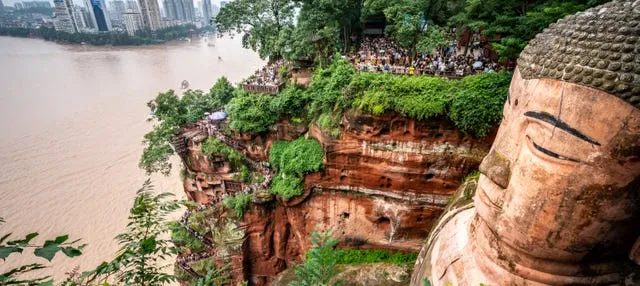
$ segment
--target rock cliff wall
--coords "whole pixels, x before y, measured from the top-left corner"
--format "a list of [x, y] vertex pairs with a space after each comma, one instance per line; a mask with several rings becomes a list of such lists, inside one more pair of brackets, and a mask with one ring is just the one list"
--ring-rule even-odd
[[[244, 247], [245, 278], [255, 285], [267, 285], [277, 274], [301, 261], [305, 252], [309, 247], [309, 235], [312, 230], [332, 228], [342, 241], [342, 247], [387, 249], [394, 251], [419, 251], [427, 233], [466, 174], [476, 169], [491, 146], [493, 136], [480, 139], [463, 134], [445, 119], [415, 120], [396, 115], [373, 116], [358, 114], [346, 114], [342, 121], [343, 132], [338, 138], [331, 137], [316, 126], [307, 128], [284, 122], [278, 124], [267, 134], [260, 136], [235, 135], [236, 139], [246, 144], [245, 156], [267, 161], [269, 148], [275, 140], [292, 140], [303, 135], [318, 139], [324, 148], [326, 168], [321, 172], [307, 175], [304, 182], [305, 191], [302, 196], [285, 201], [279, 199], [252, 205], [243, 217], [247, 235]], [[200, 203], [218, 201], [221, 194], [241, 189], [242, 185], [234, 180], [227, 163], [217, 158], [209, 158], [201, 152], [202, 134], [186, 129], [183, 133], [187, 139], [188, 151], [183, 158], [187, 167], [184, 186], [188, 197]]]

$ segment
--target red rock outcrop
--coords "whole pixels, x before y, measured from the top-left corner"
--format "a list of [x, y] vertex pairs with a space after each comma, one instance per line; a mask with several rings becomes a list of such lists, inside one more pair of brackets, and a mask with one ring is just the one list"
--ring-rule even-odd
[[[387, 249], [393, 251], [419, 251], [427, 232], [440, 215], [450, 196], [460, 184], [464, 176], [476, 169], [489, 149], [494, 136], [480, 139], [463, 134], [444, 118], [418, 121], [397, 115], [374, 116], [351, 113], [342, 117], [343, 133], [337, 138], [330, 137], [317, 126], [307, 129], [284, 122], [277, 125], [268, 134], [261, 136], [236, 135], [236, 139], [247, 143], [245, 154], [255, 159], [267, 160], [269, 147], [274, 140], [292, 140], [304, 134], [320, 141], [325, 151], [325, 170], [305, 176], [305, 194], [287, 201], [276, 201], [252, 205], [243, 217], [247, 234], [244, 249], [245, 278], [255, 285], [266, 285], [279, 273], [301, 261], [306, 250], [310, 247], [309, 234], [314, 230], [332, 228], [344, 247]], [[202, 203], [214, 200], [217, 195], [234, 187], [226, 163], [211, 160], [201, 153], [198, 140], [187, 140], [189, 163], [184, 188], [190, 198]]]

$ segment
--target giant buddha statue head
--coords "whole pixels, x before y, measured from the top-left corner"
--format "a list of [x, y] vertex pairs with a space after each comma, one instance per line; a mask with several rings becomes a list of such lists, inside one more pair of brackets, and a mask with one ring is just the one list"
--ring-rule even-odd
[[474, 285], [478, 282], [498, 285], [563, 284], [599, 284], [624, 283], [640, 269], [633, 261], [639, 259], [631, 253], [640, 233], [640, 0], [627, 0], [611, 2], [562, 19], [535, 37], [520, 55], [504, 109], [504, 117], [491, 150], [480, 166], [481, 174], [474, 199], [475, 209], [474, 214], [450, 216], [440, 224], [430, 239], [429, 254], [422, 263], [430, 263], [429, 273], [421, 273], [435, 284]]

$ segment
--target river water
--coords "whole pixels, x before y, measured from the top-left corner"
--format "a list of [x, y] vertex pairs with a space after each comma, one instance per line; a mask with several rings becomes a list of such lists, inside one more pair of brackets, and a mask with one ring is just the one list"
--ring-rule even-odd
[[[124, 230], [135, 192], [148, 177], [137, 166], [142, 149], [141, 140], [153, 125], [145, 120], [149, 111], [145, 103], [154, 98], [158, 92], [170, 89], [178, 90], [182, 81], [187, 80], [193, 89], [209, 89], [217, 78], [224, 75], [236, 83], [264, 64], [256, 54], [241, 47], [240, 39], [217, 39], [214, 47], [200, 41], [174, 43], [160, 46], [119, 48], [114, 47], [66, 46], [40, 40], [0, 37], [0, 214], [7, 222], [0, 227], [0, 236], [11, 231], [16, 239], [32, 231], [40, 231], [40, 241], [66, 233], [88, 244], [81, 257], [70, 259], [59, 254], [44, 272], [60, 279], [68, 271], [77, 265], [86, 270], [94, 267], [100, 262], [112, 258], [119, 247], [112, 237]], [[153, 175], [152, 181], [157, 191], [172, 192], [180, 198], [184, 197], [178, 173], [178, 162], [174, 159], [174, 173], [168, 177]], [[29, 255], [11, 255], [6, 263], [0, 260], [0, 272], [20, 263], [47, 262]]]

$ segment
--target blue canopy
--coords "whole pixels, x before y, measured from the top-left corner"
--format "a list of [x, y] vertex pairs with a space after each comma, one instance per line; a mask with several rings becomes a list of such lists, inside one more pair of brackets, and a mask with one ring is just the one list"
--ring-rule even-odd
[[214, 121], [221, 121], [226, 119], [227, 118], [227, 114], [226, 113], [222, 111], [217, 111], [219, 112], [214, 112], [213, 114], [209, 115], [209, 120]]

